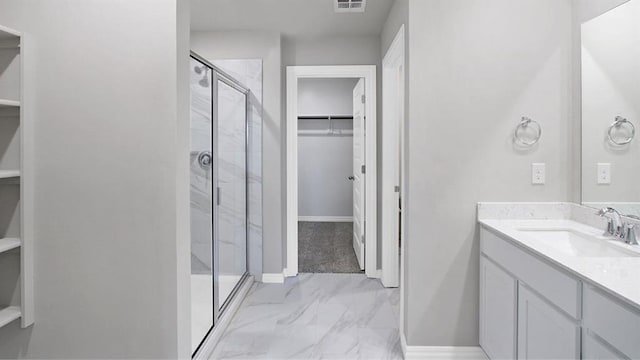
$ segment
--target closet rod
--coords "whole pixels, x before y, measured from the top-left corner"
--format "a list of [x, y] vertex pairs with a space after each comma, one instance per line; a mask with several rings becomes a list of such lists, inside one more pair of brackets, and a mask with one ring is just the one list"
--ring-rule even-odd
[[298, 116], [298, 120], [353, 120], [353, 116], [341, 115], [336, 116], [328, 115], [326, 116]]

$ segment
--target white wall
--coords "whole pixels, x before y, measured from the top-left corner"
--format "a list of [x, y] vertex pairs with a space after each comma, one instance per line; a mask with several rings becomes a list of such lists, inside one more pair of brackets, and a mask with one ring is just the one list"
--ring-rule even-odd
[[86, 0], [34, 1], [7, 0], [0, 2], [0, 24], [27, 32], [25, 93], [26, 121], [33, 121], [35, 152], [34, 242], [35, 254], [35, 325], [21, 330], [18, 321], [0, 329], [0, 358], [172, 358], [189, 356], [189, 188], [188, 7], [171, 0], [111, 1]]
[[[353, 184], [348, 178], [353, 172], [353, 136], [347, 136], [304, 135], [298, 137], [298, 187], [299, 191], [298, 204], [298, 216], [340, 217], [352, 217], [353, 203]], [[298, 109], [300, 115], [350, 115], [353, 111], [353, 90], [358, 79], [300, 79], [298, 86]], [[305, 129], [310, 122], [313, 128], [319, 128], [328, 129], [328, 120], [300, 120], [299, 129]], [[336, 126], [353, 128], [351, 121], [338, 120]]]
[[353, 105], [353, 89], [358, 81], [358, 79], [300, 79], [298, 83], [298, 111], [300, 116], [309, 115], [352, 115]]
[[585, 22], [598, 16], [630, 0], [573, 0], [573, 2], [575, 17], [577, 20], [577, 26], [581, 23]]
[[282, 273], [284, 206], [282, 199], [284, 190], [283, 145], [283, 130], [281, 112], [281, 42], [279, 34], [267, 32], [192, 32], [191, 37], [191, 48], [204, 57], [211, 60], [232, 59], [263, 59], [263, 83], [262, 168], [263, 246], [263, 273]]
[[[407, 237], [405, 245], [406, 279], [406, 331], [408, 345], [478, 345], [478, 231], [475, 208], [478, 201], [563, 201], [569, 198], [568, 185], [572, 177], [569, 165], [572, 149], [567, 140], [570, 136], [572, 66], [571, 62], [572, 10], [570, 0], [411, 0], [409, 10], [410, 36], [410, 84], [408, 186], [404, 204], [407, 216]], [[529, 151], [521, 151], [513, 147], [511, 135], [521, 116], [528, 116], [540, 122], [545, 134], [538, 145]], [[532, 162], [545, 162], [547, 167], [547, 183], [543, 186], [531, 186], [531, 166]]]

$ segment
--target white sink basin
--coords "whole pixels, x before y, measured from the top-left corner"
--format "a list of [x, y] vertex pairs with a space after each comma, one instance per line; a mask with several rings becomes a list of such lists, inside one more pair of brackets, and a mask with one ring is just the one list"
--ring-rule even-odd
[[542, 229], [524, 228], [518, 230], [525, 233], [530, 236], [533, 237], [543, 245], [571, 256], [580, 257], [640, 257], [640, 253], [629, 250], [611, 243], [612, 240], [603, 236], [594, 236], [586, 234], [570, 229]]

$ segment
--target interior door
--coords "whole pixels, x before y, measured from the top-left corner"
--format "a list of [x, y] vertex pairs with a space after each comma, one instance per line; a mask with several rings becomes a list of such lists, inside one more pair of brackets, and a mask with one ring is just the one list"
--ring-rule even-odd
[[364, 270], [365, 258], [365, 178], [365, 114], [365, 86], [364, 79], [360, 79], [354, 88], [353, 93], [353, 221], [353, 246], [361, 270]]

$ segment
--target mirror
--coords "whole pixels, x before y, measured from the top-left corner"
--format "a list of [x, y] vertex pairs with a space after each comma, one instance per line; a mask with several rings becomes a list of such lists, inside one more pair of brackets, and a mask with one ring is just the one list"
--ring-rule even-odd
[[631, 0], [614, 9], [582, 24], [581, 34], [582, 38], [582, 201], [584, 205], [596, 207], [612, 206], [624, 214], [640, 216], [640, 0]]

